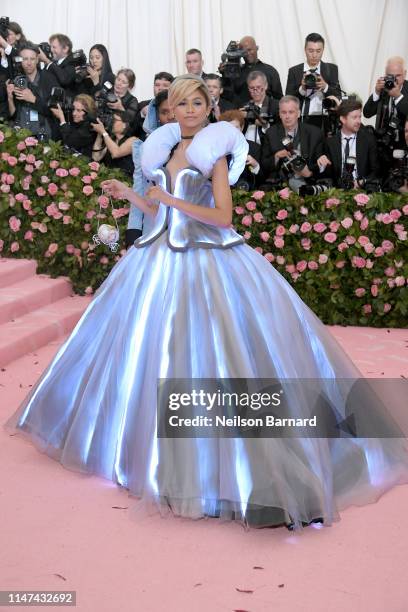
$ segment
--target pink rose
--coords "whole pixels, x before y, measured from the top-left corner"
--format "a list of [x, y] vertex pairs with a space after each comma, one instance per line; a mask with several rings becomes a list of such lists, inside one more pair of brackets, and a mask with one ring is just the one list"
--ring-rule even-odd
[[63, 178], [67, 176], [68, 176], [69, 173], [68, 170], [67, 170], [63, 168], [58, 168], [56, 171], [56, 175], [59, 177]]
[[104, 256], [100, 257], [100, 260], [99, 260], [102, 265], [105, 265], [109, 263], [109, 261], [108, 257]]
[[22, 150], [26, 149], [26, 145], [24, 141], [22, 141], [17, 144], [17, 149], [18, 151], [22, 151]]
[[51, 254], [55, 254], [58, 250], [58, 244], [56, 243], [52, 243], [48, 246], [48, 250]]
[[263, 191], [256, 191], [252, 194], [252, 198], [256, 200], [259, 200], [263, 198], [265, 194], [265, 192]]
[[251, 215], [245, 215], [242, 219], [241, 221], [244, 226], [249, 227], [252, 223], [252, 219]]
[[301, 238], [301, 246], [302, 246], [304, 250], [310, 250], [311, 246], [311, 240], [307, 238], [303, 238], [302, 240]]
[[307, 267], [307, 262], [304, 260], [300, 260], [296, 265], [296, 267], [297, 271], [301, 273], [301, 272], [305, 271]]
[[38, 140], [34, 137], [32, 136], [30, 136], [25, 139], [25, 144], [28, 146], [35, 146], [38, 144]]
[[32, 243], [34, 235], [32, 231], [30, 230], [29, 230], [25, 232], [24, 239], [27, 241], [31, 241]]
[[255, 249], [254, 250], [261, 254], [263, 253], [263, 249], [260, 247], [255, 247]]
[[342, 242], [338, 245], [337, 249], [341, 252], [345, 251], [348, 247], [348, 244], [346, 242]]
[[15, 232], [19, 231], [21, 224], [21, 220], [14, 216], [13, 216], [9, 218], [9, 226], [12, 231]]
[[390, 215], [393, 220], [396, 221], [402, 216], [402, 214], [398, 209], [394, 209], [390, 211]]
[[308, 208], [304, 206], [301, 206], [299, 210], [299, 212], [303, 215], [307, 215], [308, 213]]
[[36, 190], [37, 195], [40, 197], [42, 197], [46, 195], [46, 192], [43, 187], [38, 187]]
[[73, 167], [69, 169], [69, 174], [74, 177], [78, 176], [80, 173], [80, 169], [77, 167]]
[[56, 160], [53, 160], [49, 163], [49, 167], [53, 169], [55, 169], [59, 167], [60, 163], [60, 162]]
[[41, 183], [43, 184], [47, 184], [51, 181], [50, 180], [46, 175], [42, 175], [41, 178]]
[[355, 291], [355, 295], [358, 297], [362, 297], [366, 292], [367, 291], [363, 288], [357, 288]]
[[294, 264], [288, 264], [290, 265], [286, 265], [285, 270], [289, 273], [291, 274], [295, 272], [296, 270], [296, 268]]
[[58, 186], [54, 183], [50, 182], [48, 186], [48, 193], [52, 196], [56, 195], [56, 194], [58, 191]]
[[336, 233], [330, 232], [329, 232], [324, 235], [324, 239], [326, 242], [333, 243], [337, 240], [337, 236]]
[[373, 263], [370, 259], [367, 259], [366, 262], [366, 267], [367, 269], [371, 269], [372, 268], [374, 264]]
[[267, 232], [261, 232], [260, 235], [261, 240], [267, 243], [270, 238], [270, 234]]
[[82, 180], [84, 184], [90, 184], [92, 182], [92, 178], [88, 175], [86, 175], [82, 177]]
[[34, 164], [36, 169], [38, 169], [45, 163], [41, 160], [36, 160], [35, 164]]
[[70, 244], [67, 244], [65, 248], [66, 252], [71, 255], [74, 254], [75, 249], [74, 245]]
[[394, 248], [394, 246], [392, 242], [388, 240], [383, 240], [381, 245], [383, 249], [386, 253], [391, 252]]
[[47, 215], [53, 217], [57, 212], [58, 214], [58, 209], [54, 201], [48, 206], [46, 208], [46, 213]]
[[334, 221], [329, 224], [330, 231], [335, 232], [339, 229], [340, 225], [338, 222], [337, 222]]
[[405, 278], [402, 276], [398, 276], [394, 279], [395, 281], [395, 285], [400, 287], [405, 285]]
[[[10, 207], [14, 207], [15, 205], [15, 199], [12, 193], [10, 193], [8, 197], [9, 197], [9, 205]], [[23, 205], [24, 207], [24, 204]]]
[[7, 160], [10, 155], [8, 152], [2, 152], [1, 154], [1, 158], [3, 161], [7, 161]]
[[10, 249], [11, 252], [16, 252], [20, 250], [19, 243], [16, 241], [15, 241], [11, 244]]
[[297, 224], [292, 224], [289, 229], [289, 232], [293, 234], [296, 234], [299, 229], [299, 225]]
[[308, 232], [312, 229], [312, 225], [308, 222], [304, 222], [300, 227], [300, 231], [303, 233], [307, 233]]
[[384, 251], [382, 247], [376, 247], [374, 253], [374, 254], [376, 257], [380, 257], [384, 255]]
[[28, 199], [26, 195], [19, 192], [15, 196], [15, 200], [19, 202], [23, 202]]
[[349, 245], [355, 244], [356, 240], [353, 236], [349, 235], [345, 237], [345, 242]]
[[397, 236], [400, 241], [404, 241], [407, 240], [407, 231], [402, 231], [404, 232], [398, 232]]
[[13, 184], [14, 184], [15, 180], [14, 176], [12, 174], [8, 174], [7, 176], [6, 174], [6, 183], [10, 185]]
[[3, 132], [0, 129], [0, 144], [4, 141], [5, 137]]
[[16, 157], [12, 156], [8, 156], [7, 161], [8, 164], [13, 167], [16, 166], [16, 165], [18, 161]]
[[66, 225], [71, 223], [72, 221], [72, 220], [71, 216], [69, 216], [65, 215], [64, 217], [63, 215], [63, 224], [65, 224]]
[[369, 254], [373, 252], [375, 248], [373, 244], [369, 242], [365, 246], [364, 244], [364, 248], [365, 252]]
[[94, 191], [92, 186], [88, 185], [85, 185], [82, 190], [85, 195], [90, 196], [93, 192]]
[[372, 308], [370, 304], [365, 304], [363, 307], [363, 312], [366, 314], [370, 314], [372, 312]]
[[276, 248], [283, 248], [285, 243], [283, 239], [279, 237], [275, 237], [274, 239], [274, 243]]
[[90, 286], [88, 286], [85, 290], [85, 294], [87, 295], [91, 295], [93, 292], [93, 288]]
[[326, 230], [326, 226], [324, 223], [318, 222], [313, 225], [313, 229], [318, 233], [322, 233]]
[[246, 208], [251, 211], [255, 210], [256, 208], [256, 203], [252, 201], [250, 201], [246, 203]]
[[280, 225], [278, 225], [275, 230], [275, 234], [280, 237], [285, 235], [286, 234], [286, 230], [284, 226]]
[[340, 200], [336, 198], [328, 198], [325, 203], [327, 208], [330, 208], [336, 206], [340, 204]]
[[70, 209], [70, 204], [62, 201], [63, 202], [59, 202], [58, 206], [60, 210], [61, 210], [65, 211]]
[[255, 222], [260, 223], [265, 221], [264, 217], [261, 212], [255, 212], [253, 216]]
[[93, 161], [88, 164], [88, 165], [90, 168], [92, 170], [97, 172], [99, 170], [100, 166], [99, 162]]
[[341, 225], [346, 229], [348, 229], [353, 225], [353, 221], [350, 217], [346, 217], [341, 221]]
[[371, 198], [367, 195], [362, 193], [354, 196], [354, 199], [358, 205], [364, 205], [368, 203], [370, 199]]
[[368, 228], [369, 224], [368, 218], [366, 217], [364, 217], [361, 222], [360, 224], [360, 228], [363, 232], [364, 231]]
[[44, 223], [39, 223], [38, 228], [39, 231], [44, 234], [45, 233], [47, 233], [48, 229], [46, 224]]
[[363, 218], [363, 212], [362, 214], [361, 210], [359, 210], [355, 212], [353, 216], [354, 216], [354, 217], [357, 221], [361, 221]]
[[385, 303], [383, 309], [384, 313], [388, 313], [391, 309], [392, 308], [391, 304], [387, 303]]
[[251, 232], [247, 231], [245, 231], [244, 235], [244, 239], [247, 240], [249, 240], [251, 237]]
[[270, 263], [274, 261], [275, 258], [273, 254], [269, 252], [264, 255], [264, 256]]
[[358, 239], [358, 243], [362, 246], [366, 245], [370, 243], [370, 241], [368, 237], [364, 235], [361, 235]]
[[4, 243], [4, 241], [0, 239], [0, 252], [3, 251]]
[[404, 215], [408, 215], [408, 204], [405, 204], [402, 209], [402, 210], [404, 214]]
[[295, 281], [299, 278], [300, 274], [297, 272], [293, 273], [292, 272], [291, 276], [294, 282], [297, 282]]
[[[237, 215], [243, 215], [245, 213], [245, 209], [244, 208], [240, 206], [236, 206], [234, 209]], [[98, 199], [98, 203], [99, 201], [99, 199], [104, 196], [100, 196]]]
[[36, 158], [33, 154], [32, 154], [31, 153], [27, 155], [26, 160], [29, 164], [35, 164]]
[[290, 191], [288, 187], [286, 187], [278, 192], [280, 198], [286, 200], [290, 198], [291, 191]]
[[277, 264], [282, 265], [286, 264], [285, 263], [285, 259], [282, 255], [278, 255], [276, 258], [276, 260]]
[[343, 268], [344, 268], [346, 262], [343, 260], [339, 260], [341, 261], [336, 262], [335, 266], [340, 269]]
[[2, 184], [0, 188], [0, 190], [4, 193], [9, 193], [11, 188], [10, 189], [10, 185], [6, 184]]
[[385, 224], [389, 224], [393, 223], [393, 220], [390, 214], [388, 213], [386, 213], [382, 215], [382, 222]]
[[32, 173], [34, 170], [34, 166], [29, 164], [26, 164], [24, 170], [28, 173]]
[[353, 256], [352, 259], [352, 263], [353, 267], [362, 268], [364, 268], [366, 263], [365, 259], [363, 257]]
[[84, 231], [87, 232], [91, 231], [91, 224], [88, 223], [84, 225]]
[[86, 217], [87, 219], [91, 219], [96, 215], [96, 211], [94, 210], [89, 210], [88, 212], [87, 210]]
[[317, 270], [319, 266], [318, 265], [316, 261], [312, 260], [308, 262], [308, 268], [311, 270]]
[[394, 267], [387, 267], [384, 272], [386, 276], [391, 277], [395, 274], [396, 271]]
[[374, 283], [371, 287], [371, 294], [373, 297], [377, 297], [378, 295], [378, 286], [375, 284]]
[[328, 256], [325, 254], [320, 254], [318, 260], [319, 264], [323, 264], [327, 263], [328, 259]]
[[288, 211], [284, 209], [280, 209], [277, 214], [276, 217], [278, 220], [282, 220], [286, 219], [288, 215]]
[[390, 288], [394, 288], [395, 284], [395, 283], [394, 279], [390, 278], [387, 279], [387, 284]]

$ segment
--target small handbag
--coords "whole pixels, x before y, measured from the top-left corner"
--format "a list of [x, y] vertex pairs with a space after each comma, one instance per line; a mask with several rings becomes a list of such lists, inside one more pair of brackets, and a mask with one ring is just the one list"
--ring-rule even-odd
[[110, 248], [111, 251], [115, 253], [119, 247], [119, 236], [120, 234], [118, 224], [115, 215], [113, 214], [115, 210], [112, 203], [112, 199], [109, 197], [110, 204], [112, 211], [112, 215], [115, 222], [115, 226], [107, 224], [100, 224], [100, 215], [103, 214], [102, 211], [101, 204], [99, 204], [99, 213], [97, 216], [98, 221], [96, 234], [93, 235], [93, 239], [94, 243], [98, 246], [102, 243]]

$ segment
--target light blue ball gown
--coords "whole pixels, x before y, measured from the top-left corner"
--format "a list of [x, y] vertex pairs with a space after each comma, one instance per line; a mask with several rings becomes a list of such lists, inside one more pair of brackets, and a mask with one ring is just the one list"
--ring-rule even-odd
[[[131, 494], [180, 516], [195, 518], [210, 516], [239, 520], [255, 525], [285, 524], [298, 527], [320, 518], [327, 524], [339, 519], [339, 511], [347, 506], [372, 502], [393, 486], [408, 481], [408, 464], [405, 439], [327, 438], [209, 438], [159, 439], [156, 434], [157, 378], [262, 378], [331, 380], [330, 389], [340, 414], [344, 409], [335, 398], [337, 379], [356, 379], [361, 375], [328, 331], [285, 279], [233, 230], [201, 223], [177, 210], [160, 204], [152, 229], [141, 237], [112, 270], [72, 333], [8, 425], [26, 435], [43, 451], [67, 468], [104, 477], [126, 488]], [[174, 184], [174, 195], [202, 206], [214, 206], [211, 183], [207, 177], [219, 156], [231, 153], [230, 182], [240, 175], [246, 155], [246, 144], [236, 129], [222, 122], [203, 129], [195, 137], [186, 154], [192, 166], [180, 171]], [[143, 169], [146, 177], [170, 191], [170, 178], [164, 164], [181, 135], [177, 123], [157, 129], [144, 144]]]

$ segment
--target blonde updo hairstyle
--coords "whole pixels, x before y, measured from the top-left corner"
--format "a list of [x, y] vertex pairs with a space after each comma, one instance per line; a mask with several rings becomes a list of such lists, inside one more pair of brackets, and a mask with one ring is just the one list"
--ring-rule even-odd
[[206, 84], [203, 79], [192, 74], [186, 74], [176, 78], [171, 85], [169, 89], [168, 98], [169, 106], [173, 109], [184, 99], [193, 94], [197, 91], [201, 93], [205, 99], [207, 107], [211, 107], [211, 97]]

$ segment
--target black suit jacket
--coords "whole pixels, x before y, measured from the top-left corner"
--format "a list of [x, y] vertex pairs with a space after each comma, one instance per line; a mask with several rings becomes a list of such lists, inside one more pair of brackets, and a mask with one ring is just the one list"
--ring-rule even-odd
[[247, 78], [250, 72], [255, 71], [260, 71], [264, 73], [268, 81], [267, 95], [277, 100], [281, 98], [283, 94], [279, 73], [274, 67], [259, 60], [254, 64], [246, 64], [242, 67], [240, 75], [237, 79], [226, 79], [224, 76], [222, 80], [224, 91], [224, 97], [230, 99], [233, 103], [235, 108], [241, 108], [249, 98], [249, 94], [247, 84]]
[[[341, 99], [341, 90], [338, 77], [338, 69], [337, 65], [330, 63], [320, 62], [320, 75], [328, 85], [328, 90], [324, 94], [325, 97], [333, 95], [340, 99]], [[289, 68], [286, 90], [286, 95], [292, 95], [298, 97], [301, 102], [301, 106], [302, 108], [306, 98], [299, 93], [299, 88], [300, 88], [304, 73], [304, 63]]]
[[[376, 130], [380, 129], [387, 126], [389, 115], [389, 100], [390, 98], [384, 90], [380, 97], [380, 99], [374, 102], [372, 94], [365, 104], [363, 110], [364, 117], [369, 118], [376, 115]], [[397, 114], [400, 125], [399, 133], [400, 131], [400, 142], [404, 143], [404, 126], [406, 119], [408, 116], [408, 82], [406, 79], [403, 84], [401, 92], [404, 96], [396, 105]]]
[[[374, 179], [378, 177], [378, 164], [376, 140], [372, 132], [365, 127], [361, 127], [356, 136], [356, 159], [358, 178]], [[339, 132], [334, 136], [327, 139], [325, 143], [325, 153], [332, 163], [326, 169], [324, 173], [324, 178], [331, 178], [337, 187], [342, 175], [342, 162], [341, 133]]]
[[[298, 130], [301, 154], [307, 160], [307, 164], [309, 168], [318, 179], [318, 171], [317, 160], [323, 152], [323, 139], [321, 130], [314, 126], [303, 123], [298, 123]], [[275, 153], [283, 149], [282, 140], [285, 136], [285, 130], [282, 124], [280, 123], [271, 127], [266, 131], [261, 150], [261, 167], [263, 175], [267, 177], [272, 174], [277, 174], [281, 165], [275, 166]]]
[[[271, 124], [277, 121], [279, 117], [279, 104], [277, 100], [266, 96], [263, 103], [261, 110], [262, 113], [272, 117], [272, 121], [270, 121]], [[264, 133], [261, 126], [257, 126], [258, 142], [262, 143], [264, 139], [266, 131]], [[243, 131], [244, 135], [249, 127], [249, 123], [246, 118], [245, 121]], [[246, 100], [246, 104], [249, 102]]]
[[72, 54], [70, 54], [59, 64], [54, 61], [50, 63], [46, 68], [47, 72], [54, 75], [54, 76], [58, 82], [58, 86], [64, 89], [67, 95], [71, 97], [75, 96], [77, 92], [76, 73], [75, 67], [72, 62]]

